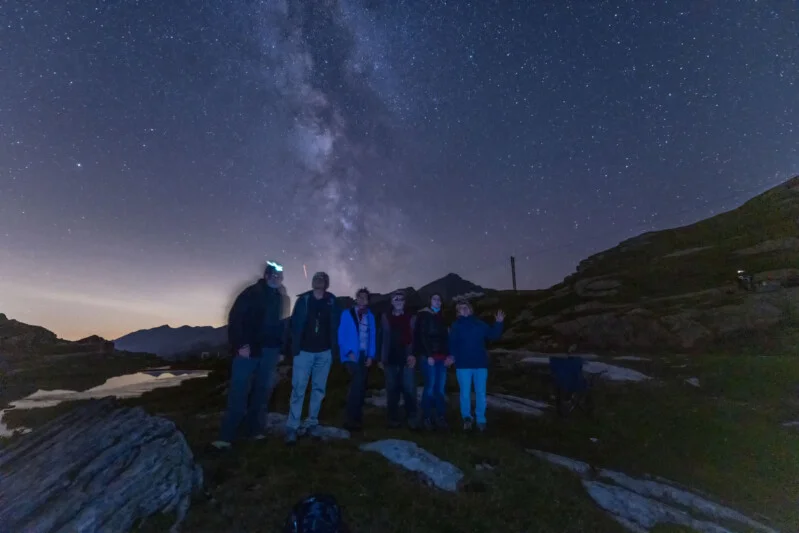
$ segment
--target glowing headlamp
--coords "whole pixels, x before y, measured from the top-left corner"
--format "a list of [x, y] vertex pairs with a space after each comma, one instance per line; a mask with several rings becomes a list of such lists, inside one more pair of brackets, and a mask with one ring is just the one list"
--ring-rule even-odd
[[271, 261], [267, 261], [267, 265], [274, 268], [276, 272], [283, 272], [283, 266], [278, 263]]

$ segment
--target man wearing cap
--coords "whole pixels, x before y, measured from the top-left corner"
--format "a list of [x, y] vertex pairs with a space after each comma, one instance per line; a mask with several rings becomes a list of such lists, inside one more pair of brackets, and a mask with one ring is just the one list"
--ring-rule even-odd
[[311, 381], [311, 390], [308, 413], [305, 425], [310, 436], [318, 437], [318, 417], [322, 402], [325, 396], [328, 376], [332, 362], [332, 352], [337, 343], [337, 334], [339, 314], [334, 295], [327, 291], [329, 287], [329, 276], [322, 271], [313, 275], [312, 290], [298, 296], [291, 317], [290, 333], [293, 359], [292, 388], [289, 413], [286, 425], [286, 444], [296, 444], [305, 399], [305, 395], [309, 380]]
[[287, 340], [290, 301], [283, 286], [283, 266], [273, 261], [268, 261], [263, 278], [247, 288], [236, 298], [228, 316], [228, 338], [233, 357], [228, 395], [227, 409], [222, 422], [219, 439], [211, 444], [218, 449], [227, 449], [235, 439], [243, 421], [247, 436], [260, 440], [265, 437], [267, 408], [274, 383], [276, 368]]

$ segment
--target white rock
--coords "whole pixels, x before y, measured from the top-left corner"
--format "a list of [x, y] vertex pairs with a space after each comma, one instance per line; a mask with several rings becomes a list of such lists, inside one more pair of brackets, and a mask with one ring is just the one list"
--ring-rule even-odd
[[[602, 378], [614, 381], [627, 381], [636, 382], [645, 381], [652, 378], [638, 371], [628, 368], [609, 364], [598, 361], [584, 361], [583, 370], [590, 374], [598, 374], [603, 373]], [[550, 356], [530, 356], [522, 359], [522, 363], [541, 365], [548, 365]]]
[[419, 446], [413, 442], [395, 439], [387, 439], [364, 444], [360, 446], [361, 450], [379, 453], [391, 462], [401, 466], [408, 470], [419, 473], [426, 481], [443, 490], [454, 492], [458, 490], [458, 486], [463, 478], [463, 472], [452, 464], [442, 460]]
[[703, 533], [733, 533], [733, 531], [713, 522], [707, 521], [708, 518], [729, 524], [734, 522], [745, 526], [750, 530], [756, 530], [768, 533], [777, 533], [774, 529], [755, 521], [739, 512], [677, 487], [666, 481], [641, 480], [613, 470], [602, 470], [596, 475], [590, 465], [569, 458], [535, 450], [526, 450], [530, 453], [553, 464], [566, 468], [579, 475], [583, 480], [583, 486], [595, 501], [616, 520], [631, 532], [647, 532], [658, 524], [676, 524], [686, 526]]
[[700, 385], [699, 379], [697, 377], [694, 377], [687, 379], [684, 381], [688, 384], [698, 388]]
[[787, 427], [790, 428], [795, 427], [799, 427], [799, 421], [790, 421], [792, 422], [787, 422], [782, 424], [783, 427]]

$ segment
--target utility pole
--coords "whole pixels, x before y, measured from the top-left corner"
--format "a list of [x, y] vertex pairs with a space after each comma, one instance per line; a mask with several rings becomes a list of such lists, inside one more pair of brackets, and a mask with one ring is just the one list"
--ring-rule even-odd
[[517, 290], [516, 276], [515, 263], [515, 258], [516, 257], [512, 256], [510, 257], [511, 271], [512, 277], [513, 291], [516, 292]]

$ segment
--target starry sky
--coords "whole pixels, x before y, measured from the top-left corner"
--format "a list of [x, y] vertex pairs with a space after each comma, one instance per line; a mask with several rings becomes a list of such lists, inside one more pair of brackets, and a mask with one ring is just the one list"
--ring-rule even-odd
[[6, 0], [0, 3], [0, 312], [74, 339], [96, 332], [111, 339], [133, 330], [165, 324], [222, 325], [231, 297], [260, 274], [267, 257], [285, 263], [287, 289], [295, 294], [309, 287], [302, 270], [330, 272], [333, 292], [350, 295], [361, 284], [381, 293], [400, 286], [420, 286], [451, 271], [491, 288], [510, 288], [508, 256], [516, 255], [519, 288], [543, 288], [561, 280], [583, 258], [642, 232], [690, 223], [735, 206], [799, 172], [799, 13], [793, 0], [470, 1], [466, 0], [117, 0]]

